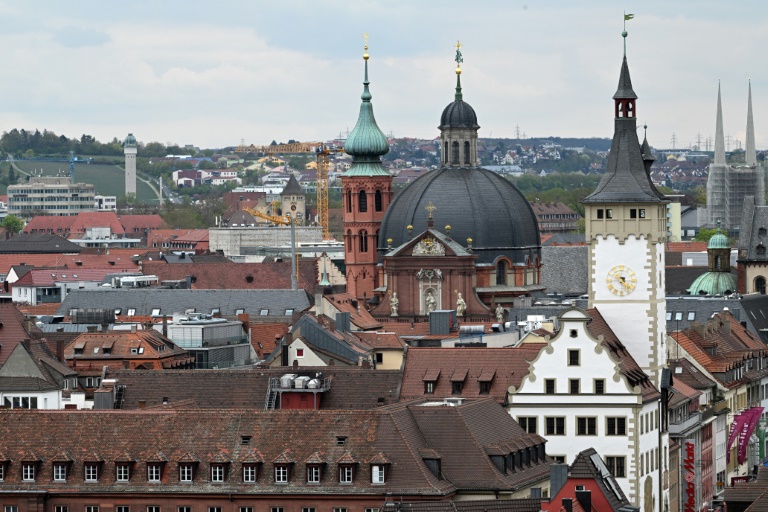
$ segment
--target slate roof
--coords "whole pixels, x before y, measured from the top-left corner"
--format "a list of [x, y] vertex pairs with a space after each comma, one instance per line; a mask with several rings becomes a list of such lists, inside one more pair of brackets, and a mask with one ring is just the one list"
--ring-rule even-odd
[[555, 246], [547, 245], [542, 247], [542, 260], [545, 264], [541, 266], [541, 284], [545, 286], [548, 292], [555, 293], [561, 293], [573, 296], [586, 294], [588, 290], [589, 271], [588, 266], [588, 247], [584, 245], [576, 246]]
[[445, 501], [401, 502], [386, 502], [381, 510], [385, 512], [393, 512], [397, 511], [406, 512], [540, 512], [542, 498], [521, 498], [506, 500], [489, 500]]
[[[543, 438], [526, 434], [504, 410], [491, 400], [480, 400], [457, 407], [425, 407], [418, 404], [399, 404], [366, 411], [322, 411], [300, 410], [285, 411], [229, 410], [57, 411], [0, 411], [0, 437], [5, 440], [3, 448], [12, 468], [24, 460], [39, 460], [43, 463], [64, 450], [74, 458], [67, 481], [60, 483], [41, 478], [33, 483], [21, 482], [21, 471], [9, 470], [3, 484], [4, 491], [43, 490], [95, 495], [158, 492], [209, 495], [250, 492], [257, 486], [259, 493], [279, 493], [284, 495], [329, 494], [446, 496], [458, 490], [522, 490], [546, 480], [549, 474], [549, 461], [540, 461], [523, 470], [502, 474], [484, 452], [484, 445], [503, 443], [517, 450], [542, 444]], [[358, 476], [351, 485], [339, 485], [337, 469], [332, 464], [324, 474], [319, 487], [304, 483], [304, 460], [317, 450], [323, 451], [328, 460], [335, 461], [347, 452], [362, 462], [357, 468]], [[168, 458], [160, 484], [148, 484], [144, 471], [135, 471], [129, 483], [115, 483], [115, 461], [127, 453], [141, 464], [160, 452]], [[256, 448], [266, 462], [256, 485], [242, 482], [240, 460], [250, 455]], [[272, 462], [287, 451], [295, 461], [296, 470], [287, 484], [274, 484]], [[209, 475], [210, 460], [222, 453], [233, 463], [224, 483], [211, 484]], [[369, 462], [379, 454], [384, 454], [389, 461], [386, 484], [371, 485]], [[419, 454], [421, 448], [435, 448], [442, 456], [442, 480], [429, 470]], [[84, 462], [95, 457], [103, 462], [98, 483], [84, 483]], [[178, 467], [181, 461], [198, 462], [192, 485], [179, 484]], [[336, 436], [346, 436], [346, 445], [337, 446]], [[252, 440], [245, 446], [241, 440], [245, 434]], [[71, 432], [85, 432], [89, 434], [73, 436]], [[35, 453], [29, 452], [30, 443], [34, 443]]]
[[[31, 234], [19, 233], [8, 239], [0, 241], [0, 254], [37, 253], [78, 253], [82, 251], [81, 247], [57, 235], [40, 233], [36, 234]], [[17, 259], [16, 263], [20, 263]]]
[[738, 321], [747, 321], [752, 332], [757, 333], [757, 329], [752, 327], [748, 313], [742, 310], [745, 297], [741, 300], [712, 297], [672, 296], [667, 295], [666, 300], [666, 309], [669, 320], [666, 320], [667, 332], [688, 329], [693, 321], [703, 323], [709, 318], [727, 308]]
[[574, 245], [586, 245], [585, 235], [582, 233], [555, 233], [547, 238], [546, 242], [542, 241], [542, 246]]
[[269, 310], [271, 316], [286, 316], [286, 311], [302, 312], [310, 306], [309, 298], [305, 290], [245, 290], [241, 289], [217, 290], [205, 290], [167, 289], [155, 287], [147, 288], [123, 289], [74, 290], [69, 293], [59, 308], [58, 314], [68, 315], [71, 309], [90, 308], [122, 309], [126, 312], [133, 307], [137, 316], [151, 316], [152, 309], [162, 307], [163, 311], [184, 313], [188, 309], [193, 309], [197, 312], [208, 313], [217, 308], [222, 316], [235, 316], [239, 308], [252, 317], [258, 316], [263, 309]]
[[569, 469], [569, 477], [573, 478], [588, 479], [594, 479], [603, 494], [611, 507], [610, 510], [617, 511], [622, 507], [631, 504], [623, 492], [620, 485], [616, 482], [614, 477], [609, 472], [606, 476], [600, 467], [596, 466], [595, 457], [601, 460], [600, 456], [592, 447], [579, 453], [574, 460]]
[[768, 261], [768, 251], [760, 255], [757, 248], [761, 247], [764, 249], [768, 246], [768, 234], [760, 234], [761, 230], [768, 230], [768, 207], [764, 206], [757, 206], [753, 196], [744, 197], [742, 220], [738, 245], [740, 261]]
[[[528, 362], [537, 356], [544, 344], [526, 344], [515, 348], [438, 348], [410, 347], [406, 353], [405, 370], [403, 376], [402, 399], [425, 398], [440, 400], [444, 398], [472, 398], [488, 396], [503, 404], [506, 403], [507, 391], [510, 386], [519, 387], [529, 368]], [[454, 370], [465, 370], [467, 373], [461, 395], [454, 395], [451, 379]], [[480, 395], [480, 377], [487, 374], [490, 369], [495, 371], [491, 381], [490, 392], [486, 395]], [[425, 394], [425, 378], [435, 382], [434, 393]]]
[[123, 409], [138, 409], [140, 399], [149, 407], [162, 405], [163, 398], [167, 398], [170, 406], [182, 402], [204, 409], [219, 408], [264, 408], [269, 377], [279, 377], [287, 373], [312, 376], [321, 371], [324, 378], [331, 378], [331, 389], [321, 394], [320, 408], [344, 410], [355, 409], [370, 409], [398, 401], [402, 377], [402, 372], [398, 370], [378, 370], [339, 366], [335, 367], [302, 367], [297, 370], [285, 367], [277, 367], [262, 369], [230, 370], [145, 370], [109, 370], [108, 377], [115, 378], [126, 387]]
[[[183, 280], [188, 276], [192, 276], [192, 289], [278, 289], [291, 290], [291, 261], [252, 263], [237, 263], [230, 261], [222, 262], [198, 263], [193, 261], [184, 265], [170, 265], [163, 261], [142, 261], [142, 269], [145, 274], [157, 275], [160, 281], [171, 280]], [[298, 262], [298, 287], [312, 294], [317, 281], [317, 263], [315, 258], [301, 258]]]
[[304, 195], [305, 193], [303, 189], [296, 179], [292, 172], [289, 176], [289, 179], [281, 193], [281, 195]]
[[[707, 391], [711, 391], [716, 384], [713, 380], [710, 379], [703, 373], [691, 362], [684, 358], [678, 358], [674, 359], [670, 358], [668, 363], [675, 384], [683, 382], [692, 389]], [[682, 369], [678, 374], [678, 368]]]
[[752, 331], [758, 334], [764, 343], [768, 343], [768, 295], [753, 294], [743, 296], [739, 302], [745, 313], [739, 319], [748, 321], [752, 327]]
[[[658, 203], [666, 201], [662, 195], [657, 191], [645, 169], [641, 146], [637, 136], [637, 122], [633, 112], [633, 117], [615, 118], [615, 130], [609, 154], [605, 173], [594, 192], [581, 201], [586, 204], [591, 203]], [[624, 57], [621, 70], [618, 89], [613, 99], [636, 99], [637, 97], [632, 88], [626, 57]]]

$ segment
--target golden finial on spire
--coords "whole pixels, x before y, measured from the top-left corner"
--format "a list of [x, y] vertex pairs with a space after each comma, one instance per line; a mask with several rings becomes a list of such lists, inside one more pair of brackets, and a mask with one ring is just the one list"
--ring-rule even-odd
[[456, 72], [457, 76], [461, 74], [461, 68], [460, 66], [462, 62], [463, 64], [463, 58], [461, 50], [462, 46], [462, 45], [458, 39], [455, 45], [454, 45], [456, 49], [456, 53], [455, 60], [457, 64]]
[[365, 61], [369, 59], [368, 48], [368, 39], [369, 37], [367, 33], [363, 33], [364, 45], [364, 53], [363, 57]]

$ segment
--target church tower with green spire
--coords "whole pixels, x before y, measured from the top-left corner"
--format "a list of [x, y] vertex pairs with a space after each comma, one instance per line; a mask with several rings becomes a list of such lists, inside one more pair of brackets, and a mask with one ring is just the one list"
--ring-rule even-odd
[[361, 106], [357, 123], [345, 142], [345, 152], [354, 157], [351, 166], [342, 176], [344, 233], [347, 292], [361, 300], [371, 299], [376, 285], [376, 266], [378, 262], [377, 250], [380, 227], [393, 196], [392, 187], [392, 176], [384, 169], [380, 158], [389, 151], [388, 140], [376, 123], [372, 107], [368, 76], [368, 47], [366, 43], [363, 58], [365, 62], [365, 74]]

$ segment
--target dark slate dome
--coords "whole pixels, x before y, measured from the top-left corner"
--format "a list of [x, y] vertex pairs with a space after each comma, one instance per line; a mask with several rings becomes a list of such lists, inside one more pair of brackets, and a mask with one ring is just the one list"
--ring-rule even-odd
[[414, 181], [395, 197], [388, 209], [379, 234], [379, 251], [386, 252], [388, 238], [392, 238], [392, 248], [396, 247], [408, 241], [408, 226], [412, 224], [414, 237], [427, 229], [428, 212], [424, 208], [431, 202], [436, 208], [433, 213], [435, 229], [445, 233], [444, 225], [451, 225], [450, 238], [466, 247], [468, 237], [473, 239], [472, 245], [474, 253], [478, 255], [478, 263], [492, 263], [500, 256], [506, 256], [515, 263], [525, 263], [527, 257], [533, 262], [540, 257], [540, 239], [536, 217], [528, 202], [518, 189], [507, 180], [492, 172], [481, 168], [456, 168], [444, 167], [425, 174]]
[[459, 99], [449, 104], [444, 110], [441, 117], [440, 129], [451, 128], [467, 128], [478, 129], [477, 117], [473, 108], [465, 101]]

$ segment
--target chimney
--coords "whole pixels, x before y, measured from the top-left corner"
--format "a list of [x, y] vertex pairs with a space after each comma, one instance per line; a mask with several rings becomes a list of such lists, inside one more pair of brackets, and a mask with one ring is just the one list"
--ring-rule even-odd
[[576, 499], [585, 511], [592, 511], [591, 500], [591, 490], [576, 490]]
[[192, 276], [190, 275], [186, 275], [185, 277], [186, 283], [186, 287], [187, 289], [191, 289], [192, 281]]
[[144, 409], [146, 405], [146, 404], [145, 400], [139, 400], [138, 403], [138, 408], [140, 409]]
[[568, 466], [565, 464], [551, 464], [550, 469], [550, 495], [553, 499], [558, 494], [567, 481], [568, 477]]
[[61, 339], [57, 339], [56, 342], [56, 356], [59, 361], [63, 363], [64, 361], [64, 346], [65, 342]]
[[136, 333], [137, 331], [137, 326], [136, 324], [132, 324], [131, 327], [131, 331], [132, 333]]
[[562, 507], [565, 511], [566, 512], [573, 512], [572, 499], [570, 498], [563, 498], [562, 501]]
[[167, 337], [168, 335], [167, 329], [168, 325], [168, 319], [167, 314], [163, 314], [162, 323], [162, 333], [164, 337]]

